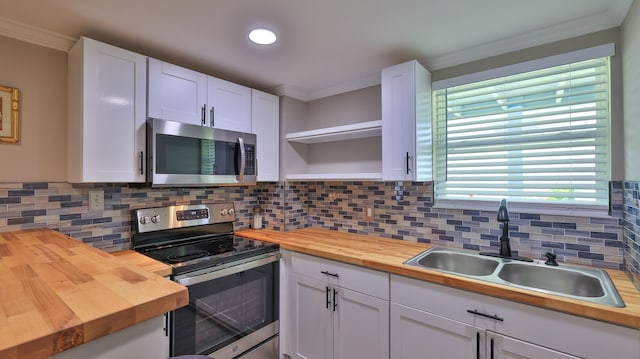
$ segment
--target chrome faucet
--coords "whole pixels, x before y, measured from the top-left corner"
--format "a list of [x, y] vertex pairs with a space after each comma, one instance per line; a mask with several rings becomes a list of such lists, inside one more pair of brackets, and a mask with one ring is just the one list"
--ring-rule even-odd
[[498, 210], [497, 217], [497, 221], [502, 223], [502, 234], [500, 238], [500, 250], [499, 254], [503, 257], [510, 257], [512, 256], [508, 234], [509, 228], [509, 215], [507, 207], [506, 199], [502, 199]]

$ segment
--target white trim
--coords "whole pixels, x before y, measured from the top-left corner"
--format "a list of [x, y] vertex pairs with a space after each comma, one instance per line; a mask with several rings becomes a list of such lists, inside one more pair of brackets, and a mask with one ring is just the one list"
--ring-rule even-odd
[[337, 85], [314, 91], [308, 92], [294, 86], [282, 85], [269, 89], [269, 91], [279, 96], [285, 96], [297, 99], [306, 102], [354, 91], [382, 84], [381, 83], [381, 72], [377, 72], [364, 77], [344, 82]]
[[272, 93], [277, 96], [285, 96], [289, 97], [305, 102], [309, 101], [310, 99], [309, 95], [303, 90], [293, 86], [285, 85], [278, 85], [278, 86], [268, 89], [265, 91]]
[[[524, 213], [548, 215], [586, 217], [605, 218], [614, 218], [609, 215], [607, 206], [585, 206], [566, 204], [550, 204], [534, 203], [508, 202], [508, 208], [510, 212], [517, 213]], [[499, 201], [479, 201], [449, 200], [435, 199], [433, 208], [452, 209], [477, 210], [483, 211], [496, 212], [499, 206]]]
[[427, 68], [433, 71], [495, 56], [567, 39], [620, 26], [624, 19], [631, 5], [632, 0], [620, 0], [603, 12], [607, 14], [604, 17], [601, 13], [538, 30], [510, 37], [505, 39], [473, 47], [469, 47], [463, 50], [436, 57], [419, 59]]
[[335, 180], [381, 180], [382, 176], [381, 172], [373, 172], [371, 173], [297, 173], [287, 174], [286, 177], [287, 180], [317, 180], [322, 181], [326, 180], [330, 181]]
[[57, 33], [48, 30], [12, 20], [5, 17], [0, 17], [0, 35], [9, 37], [41, 46], [58, 50], [68, 52], [78, 39]]
[[322, 89], [310, 92], [309, 95], [310, 100], [314, 100], [331, 96], [340, 94], [365, 88], [381, 84], [381, 71], [378, 71], [362, 78], [352, 80], [341, 83], [337, 85]]
[[437, 90], [502, 77], [563, 65], [576, 62], [594, 59], [596, 58], [615, 55], [615, 43], [611, 43], [593, 47], [537, 59], [519, 63], [496, 68], [460, 76], [432, 82], [432, 89]]

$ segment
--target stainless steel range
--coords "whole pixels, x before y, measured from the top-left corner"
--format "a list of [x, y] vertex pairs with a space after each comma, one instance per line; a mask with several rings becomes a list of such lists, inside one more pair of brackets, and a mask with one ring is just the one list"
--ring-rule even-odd
[[170, 355], [203, 354], [219, 359], [229, 359], [278, 358], [279, 306], [278, 296], [279, 288], [278, 245], [234, 236], [233, 222], [237, 219], [233, 203], [216, 203], [212, 204], [147, 208], [134, 210], [134, 222], [133, 249], [152, 258], [168, 264], [172, 267], [171, 279], [187, 287], [189, 292], [189, 305], [172, 312], [170, 316]]

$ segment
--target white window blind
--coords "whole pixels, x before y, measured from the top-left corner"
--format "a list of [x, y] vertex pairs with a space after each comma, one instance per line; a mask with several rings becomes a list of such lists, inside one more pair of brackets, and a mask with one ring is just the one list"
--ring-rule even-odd
[[445, 88], [433, 92], [434, 116], [434, 175], [436, 199], [493, 201], [506, 198], [512, 201], [530, 203], [553, 203], [606, 206], [608, 202], [608, 186], [610, 175], [609, 56], [469, 84]]

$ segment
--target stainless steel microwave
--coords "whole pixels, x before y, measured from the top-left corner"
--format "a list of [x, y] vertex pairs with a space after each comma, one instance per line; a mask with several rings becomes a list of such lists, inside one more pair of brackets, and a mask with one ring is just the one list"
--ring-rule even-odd
[[251, 184], [256, 183], [256, 135], [225, 130], [159, 119], [149, 119], [147, 123], [148, 167], [147, 178], [153, 187], [184, 186], [207, 186], [218, 185]]

